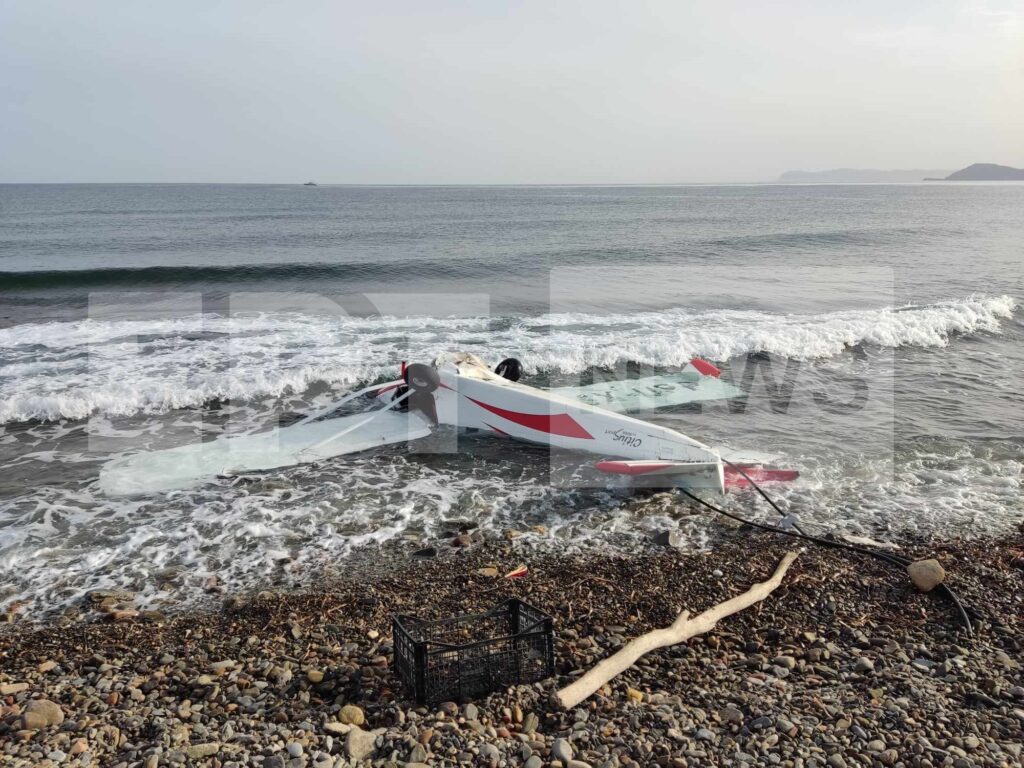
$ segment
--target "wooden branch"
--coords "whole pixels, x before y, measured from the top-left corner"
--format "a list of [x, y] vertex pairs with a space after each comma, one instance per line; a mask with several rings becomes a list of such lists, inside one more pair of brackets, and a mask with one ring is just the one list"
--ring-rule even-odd
[[791, 551], [783, 557], [772, 576], [766, 581], [754, 585], [747, 591], [715, 606], [691, 619], [688, 611], [683, 611], [668, 628], [653, 630], [632, 640], [611, 656], [601, 661], [578, 679], [555, 694], [555, 702], [564, 709], [570, 709], [589, 697], [607, 682], [633, 665], [637, 660], [650, 651], [680, 643], [714, 628], [720, 619], [738, 612], [764, 599], [779, 586], [790, 566], [799, 555], [799, 551]]

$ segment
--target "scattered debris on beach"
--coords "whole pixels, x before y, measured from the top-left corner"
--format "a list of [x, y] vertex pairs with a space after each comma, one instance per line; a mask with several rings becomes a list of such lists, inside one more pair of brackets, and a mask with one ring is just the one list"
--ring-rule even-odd
[[[966, 603], [978, 611], [972, 639], [957, 628], [952, 606], [877, 561], [814, 548], [801, 555], [771, 598], [727, 618], [705, 635], [648, 654], [580, 704], [562, 711], [551, 696], [642, 633], [669, 624], [683, 607], [696, 613], [739, 594], [772, 572], [787, 548], [775, 536], [745, 533], [726, 538], [711, 556], [666, 549], [644, 556], [529, 555], [501, 538], [429, 558], [391, 562], [373, 575], [355, 571], [314, 591], [225, 596], [224, 608], [169, 616], [137, 614], [36, 626], [17, 619], [0, 637], [0, 761], [6, 766], [196, 766], [290, 768], [356, 765], [611, 766], [773, 765], [803, 767], [1020, 765], [1024, 737], [1024, 532], [1001, 540], [899, 542], [908, 556], [937, 560]], [[391, 668], [390, 617], [397, 612], [439, 617], [478, 610], [514, 595], [538, 606], [556, 619], [555, 677], [540, 683], [500, 691], [480, 700], [418, 707], [399, 686]], [[129, 594], [100, 596], [93, 615], [132, 610]], [[529, 570], [520, 578], [501, 578], [525, 562]]]

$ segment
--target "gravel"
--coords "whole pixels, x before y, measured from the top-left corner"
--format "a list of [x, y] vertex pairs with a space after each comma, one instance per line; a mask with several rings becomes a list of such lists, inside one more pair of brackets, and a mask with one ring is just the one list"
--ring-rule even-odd
[[[79, 620], [58, 624], [14, 624], [0, 635], [0, 764], [7, 766], [101, 766], [151, 768], [164, 765], [275, 768], [426, 765], [524, 766], [632, 766], [777, 765], [790, 767], [1019, 765], [1024, 737], [1024, 534], [993, 540], [900, 542], [907, 557], [936, 558], [966, 603], [977, 612], [974, 638], [957, 627], [956, 614], [938, 592], [920, 593], [905, 572], [871, 560], [814, 547], [799, 557], [780, 589], [759, 605], [725, 620], [711, 633], [651, 654], [571, 712], [561, 712], [550, 703], [551, 693], [643, 631], [667, 625], [681, 608], [699, 612], [768, 576], [789, 542], [739, 529], [711, 554], [687, 554], [667, 547], [645, 556], [534, 554], [501, 537], [434, 557], [389, 561], [382, 570], [354, 572], [311, 591], [229, 596], [224, 608], [156, 617], [130, 609], [113, 621], [99, 599]], [[390, 615], [397, 612], [433, 618], [482, 609], [516, 595], [556, 617], [556, 677], [541, 683], [498, 691], [475, 701], [416, 706], [400, 688], [391, 671]], [[530, 569], [526, 579], [498, 578], [524, 562]]]

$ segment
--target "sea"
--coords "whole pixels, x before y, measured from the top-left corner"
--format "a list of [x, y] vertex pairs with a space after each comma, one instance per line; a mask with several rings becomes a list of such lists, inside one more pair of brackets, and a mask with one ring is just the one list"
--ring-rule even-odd
[[[643, 379], [643, 388], [685, 370], [694, 356], [711, 362], [745, 395], [728, 400], [665, 406], [654, 398], [639, 416], [705, 442], [800, 471], [798, 480], [764, 489], [810, 531], [896, 541], [927, 536], [999, 537], [1024, 521], [1021, 481], [1024, 450], [1024, 183], [935, 183], [896, 185], [799, 185], [392, 187], [272, 185], [0, 185], [0, 608], [17, 605], [25, 616], [49, 617], [74, 608], [93, 589], [131, 589], [142, 604], [167, 609], [195, 604], [217, 592], [312, 584], [330, 573], [433, 543], [448, 557], [447, 537], [470, 525], [493, 537], [514, 529], [516, 549], [646, 553], [658, 533], [675, 530], [683, 547], [710, 551], [731, 522], [701, 510], [671, 489], [634, 489], [620, 478], [593, 471], [594, 455], [557, 453], [478, 434], [444, 436], [277, 470], [225, 474], [190, 488], [112, 497], [98, 483], [104, 465], [122, 456], [273, 428], [333, 402], [347, 392], [397, 378], [402, 362], [430, 362], [447, 352], [472, 352], [491, 366], [510, 356], [522, 361], [524, 382], [544, 387]], [[749, 489], [707, 498], [745, 517], [774, 522], [777, 514]]]

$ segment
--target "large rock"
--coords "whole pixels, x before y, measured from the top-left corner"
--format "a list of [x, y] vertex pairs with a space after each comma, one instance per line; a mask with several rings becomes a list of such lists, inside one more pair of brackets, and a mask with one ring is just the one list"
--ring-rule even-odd
[[46, 699], [35, 699], [28, 702], [24, 709], [24, 714], [30, 714], [37, 715], [45, 720], [45, 726], [56, 726], [61, 725], [64, 721], [64, 714], [60, 706], [54, 702]]
[[735, 724], [739, 725], [743, 723], [744, 717], [743, 712], [734, 707], [726, 706], [720, 710], [719, 715], [722, 722], [729, 724]]
[[481, 757], [488, 761], [492, 765], [496, 765], [500, 759], [500, 753], [497, 747], [490, 743], [484, 742], [479, 747]]
[[365, 717], [363, 711], [357, 706], [349, 704], [342, 707], [339, 716], [340, 722], [344, 724], [358, 726], [362, 725], [365, 721]]
[[407, 766], [411, 763], [413, 764], [426, 763], [428, 759], [428, 753], [424, 746], [417, 743], [409, 753], [406, 759]]
[[554, 757], [562, 762], [563, 765], [567, 765], [573, 758], [574, 752], [572, 745], [567, 739], [562, 738], [558, 738], [554, 740], [551, 748], [551, 752]]
[[356, 762], [365, 759], [374, 752], [376, 748], [375, 744], [376, 738], [374, 734], [367, 732], [356, 726], [354, 726], [349, 732], [346, 738], [345, 745], [345, 752], [350, 761]]
[[521, 732], [525, 734], [531, 734], [535, 732], [539, 725], [539, 718], [536, 714], [531, 712], [525, 715], [521, 729]]
[[929, 592], [945, 580], [945, 572], [941, 564], [935, 559], [915, 561], [907, 567], [908, 574], [916, 587], [923, 592]]
[[21, 728], [25, 731], [34, 731], [41, 730], [47, 727], [47, 722], [45, 717], [41, 713], [27, 711], [23, 713], [20, 719]]
[[193, 760], [197, 760], [215, 755], [220, 751], [221, 745], [219, 742], [206, 742], [186, 747], [184, 751], [187, 757]]

